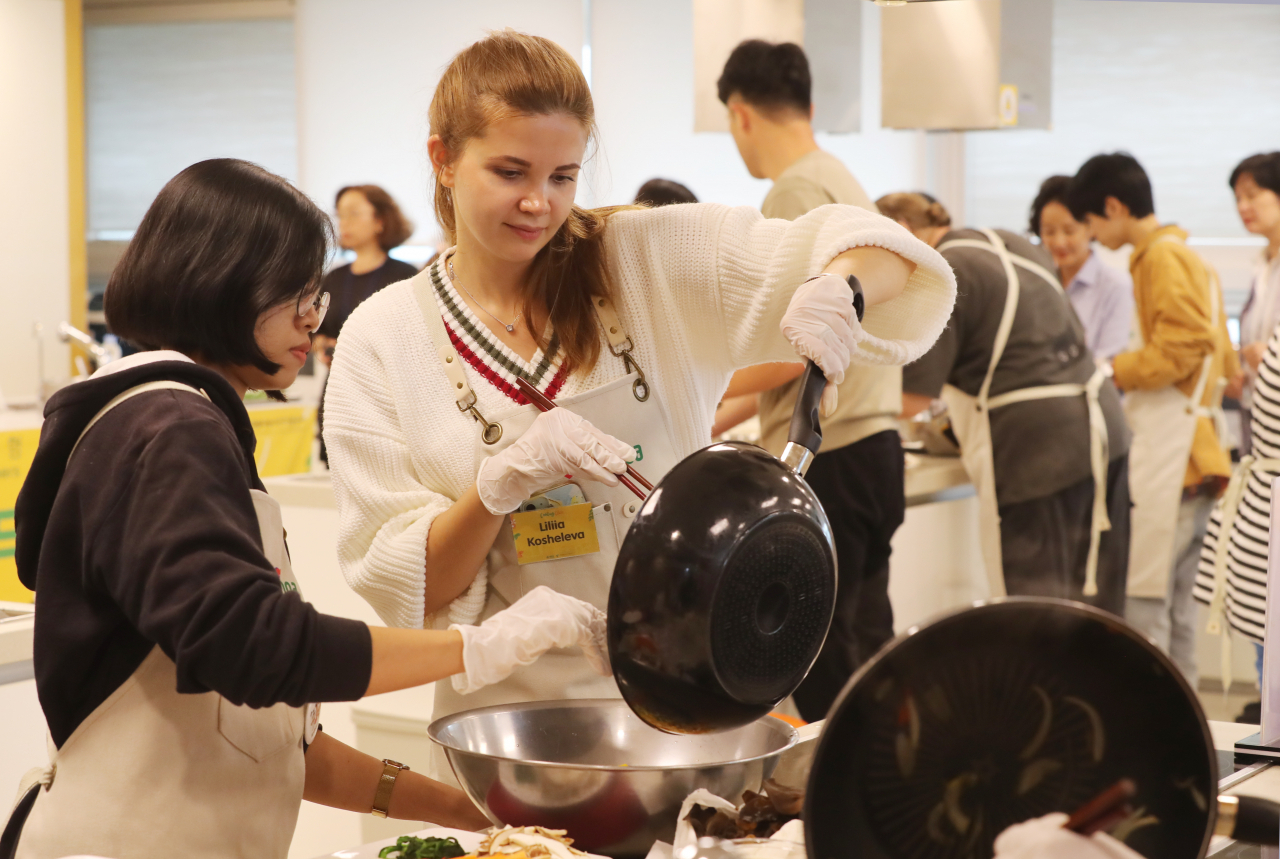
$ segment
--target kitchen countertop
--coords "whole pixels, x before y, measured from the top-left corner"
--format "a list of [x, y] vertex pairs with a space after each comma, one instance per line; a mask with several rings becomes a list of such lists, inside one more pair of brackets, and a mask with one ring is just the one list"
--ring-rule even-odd
[[34, 623], [34, 608], [31, 604], [0, 602], [0, 685], [30, 679], [34, 676], [32, 658]]
[[[1253, 795], [1280, 800], [1280, 767], [1271, 767], [1265, 764], [1240, 770], [1230, 779], [1232, 783], [1223, 793]], [[1215, 748], [1222, 753], [1232, 753], [1236, 741], [1256, 731], [1256, 726], [1210, 721], [1209, 724]], [[1229, 839], [1215, 837], [1206, 855], [1210, 859], [1253, 859], [1262, 855], [1256, 846], [1236, 844]], [[385, 839], [378, 842], [337, 850], [316, 859], [369, 859], [376, 856], [380, 848], [393, 843], [395, 839]], [[431, 828], [414, 834], [425, 835], [454, 834], [453, 830]], [[460, 841], [465, 837], [469, 842], [475, 838], [468, 833], [459, 833]], [[471, 846], [464, 841], [464, 847]]]

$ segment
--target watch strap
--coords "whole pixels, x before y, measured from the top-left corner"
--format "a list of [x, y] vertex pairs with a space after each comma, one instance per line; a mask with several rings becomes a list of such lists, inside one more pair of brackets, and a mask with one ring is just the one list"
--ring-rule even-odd
[[371, 813], [380, 818], [387, 818], [392, 792], [401, 771], [410, 770], [409, 766], [400, 763], [389, 759], [383, 759], [383, 771], [382, 771], [374, 798]]

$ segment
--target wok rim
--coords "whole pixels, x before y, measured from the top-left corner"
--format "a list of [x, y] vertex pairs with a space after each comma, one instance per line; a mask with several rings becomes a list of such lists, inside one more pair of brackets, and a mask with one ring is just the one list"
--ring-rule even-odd
[[1222, 792], [1216, 751], [1206, 716], [1197, 696], [1181, 671], [1158, 647], [1152, 640], [1128, 624], [1124, 619], [1098, 608], [1071, 600], [1046, 597], [1006, 596], [979, 600], [961, 608], [942, 612], [912, 626], [885, 645], [850, 678], [827, 713], [822, 732], [816, 743], [812, 766], [805, 786], [806, 794], [803, 815], [807, 858], [814, 859], [814, 819], [810, 803], [819, 769], [818, 764], [827, 745], [827, 729], [840, 714], [857, 683], [902, 644], [937, 624], [944, 623], [967, 613], [1012, 604], [1058, 608], [1100, 622], [1130, 639], [1163, 665], [1183, 694], [1199, 724], [1211, 779], [1211, 792], [1205, 814], [1205, 831], [1197, 855], [1203, 856], [1213, 838], [1218, 812], [1217, 798]]
[[[440, 734], [463, 717], [473, 717], [492, 713], [552, 709], [585, 709], [603, 704], [619, 704], [645, 727], [658, 730], [634, 713], [624, 699], [602, 699], [570, 699], [562, 701], [540, 701], [483, 707], [460, 711], [434, 720], [427, 728], [428, 737], [448, 755], [457, 754], [504, 763], [525, 764], [562, 769], [610, 772], [673, 772], [751, 763], [780, 755], [794, 747], [799, 740], [797, 729], [781, 719], [767, 714], [754, 721], [730, 730], [737, 730], [765, 721], [768, 728], [786, 737], [786, 742], [776, 750], [744, 758], [675, 765], [626, 765], [580, 764], [529, 759], [521, 759], [470, 750], [444, 741]], [[700, 736], [691, 734], [665, 734], [680, 737]]]

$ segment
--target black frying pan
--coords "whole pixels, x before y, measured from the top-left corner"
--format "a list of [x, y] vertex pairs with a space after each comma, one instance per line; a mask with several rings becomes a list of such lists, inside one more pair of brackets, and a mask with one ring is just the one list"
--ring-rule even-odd
[[[825, 381], [822, 371], [810, 361], [802, 379], [785, 452], [781, 460], [755, 446], [738, 442], [718, 443], [691, 454], [674, 467], [651, 492], [622, 544], [613, 574], [608, 607], [608, 644], [614, 675], [629, 706], [650, 725], [672, 733], [703, 733], [741, 726], [762, 717], [798, 686], [816, 659], [830, 625], [835, 599], [835, 553], [830, 524], [816, 496], [802, 478], [821, 443], [819, 404]], [[863, 316], [863, 293], [856, 278], [848, 278], [858, 318]]]
[[[1216, 757], [1207, 723], [1195, 696], [1177, 668], [1153, 644], [1112, 615], [1081, 604], [1049, 599], [1009, 598], [951, 614], [892, 641], [853, 677], [833, 706], [814, 755], [804, 811], [809, 859], [944, 859], [992, 856], [992, 840], [1009, 825], [1056, 811], [1070, 813], [1120, 779], [1131, 779], [1137, 786], [1132, 815], [1110, 831], [1131, 848], [1152, 859], [1196, 859], [1207, 847], [1219, 814]], [[1229, 833], [1242, 840], [1278, 839], [1280, 823], [1274, 804], [1241, 800], [1238, 814], [1254, 831]]]

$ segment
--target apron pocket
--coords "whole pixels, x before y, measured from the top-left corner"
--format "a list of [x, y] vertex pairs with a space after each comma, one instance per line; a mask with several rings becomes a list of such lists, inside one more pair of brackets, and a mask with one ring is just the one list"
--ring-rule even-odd
[[219, 695], [218, 704], [218, 731], [229, 744], [256, 762], [260, 762], [286, 748], [293, 746], [299, 747], [303, 731], [303, 721], [302, 710], [280, 703], [271, 707], [257, 709], [246, 706], [237, 706]]

